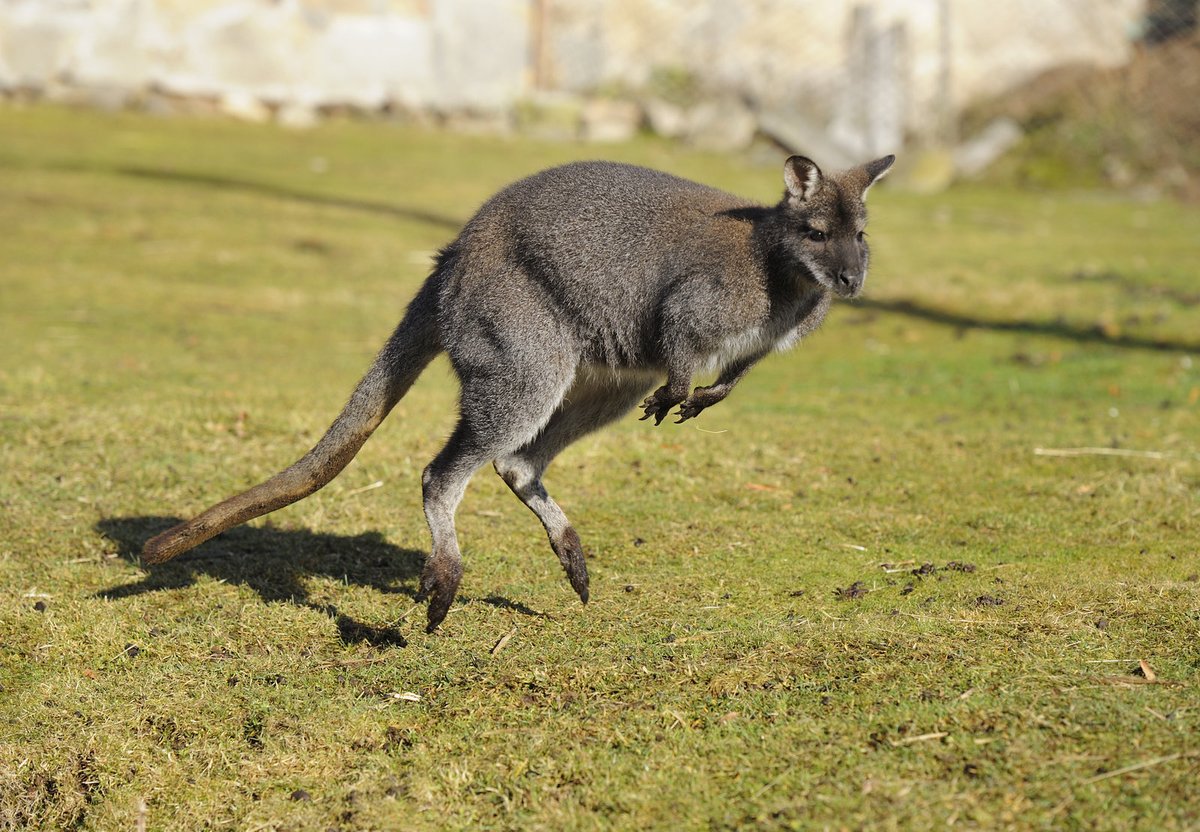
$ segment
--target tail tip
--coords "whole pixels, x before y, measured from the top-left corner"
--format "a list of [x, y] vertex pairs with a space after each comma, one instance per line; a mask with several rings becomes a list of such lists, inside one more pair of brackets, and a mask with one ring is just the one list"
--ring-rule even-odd
[[158, 564], [166, 561], [171, 557], [158, 542], [158, 538], [154, 538], [144, 544], [141, 554], [141, 560], [147, 564]]
[[163, 563], [191, 547], [188, 543], [186, 535], [182, 534], [187, 528], [186, 523], [166, 531], [148, 540], [143, 546], [140, 559], [145, 563], [151, 565]]

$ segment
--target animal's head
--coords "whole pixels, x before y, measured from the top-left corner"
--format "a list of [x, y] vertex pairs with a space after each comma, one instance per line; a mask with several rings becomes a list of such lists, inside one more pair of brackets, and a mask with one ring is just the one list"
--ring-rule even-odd
[[783, 242], [790, 256], [804, 266], [817, 282], [842, 297], [854, 297], [860, 293], [865, 282], [869, 258], [865, 232], [866, 218], [865, 199], [870, 187], [887, 173], [896, 158], [890, 155], [845, 171], [826, 176], [810, 158], [791, 156], [784, 164], [785, 195], [779, 209], [784, 223]]

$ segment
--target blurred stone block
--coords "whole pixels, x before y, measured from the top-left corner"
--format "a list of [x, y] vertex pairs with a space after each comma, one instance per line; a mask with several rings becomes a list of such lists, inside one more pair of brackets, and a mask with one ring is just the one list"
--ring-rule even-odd
[[534, 138], [553, 141], [568, 141], [578, 138], [582, 119], [583, 103], [579, 97], [569, 94], [541, 92], [518, 103], [514, 113], [517, 127], [520, 132]]
[[729, 152], [744, 150], [753, 141], [757, 128], [757, 121], [750, 109], [735, 98], [719, 98], [701, 103], [688, 114], [686, 139], [696, 147], [710, 151]]
[[955, 148], [953, 155], [954, 166], [959, 175], [974, 176], [980, 174], [1011, 149], [1022, 139], [1023, 132], [1017, 122], [1008, 118], [1000, 118], [987, 125], [979, 134]]
[[652, 98], [643, 103], [648, 124], [651, 130], [657, 135], [668, 138], [683, 138], [688, 131], [689, 125], [688, 113], [683, 107], [661, 99]]
[[219, 101], [219, 111], [226, 116], [253, 123], [265, 123], [271, 119], [271, 110], [251, 93], [243, 90], [236, 90], [223, 94]]
[[641, 109], [632, 102], [600, 98], [587, 101], [581, 112], [581, 134], [583, 139], [593, 142], [616, 142], [627, 141], [635, 136], [641, 122]]
[[314, 128], [318, 123], [319, 117], [316, 108], [307, 104], [295, 102], [289, 102], [282, 105], [276, 113], [276, 120], [280, 125], [289, 129], [302, 130]]

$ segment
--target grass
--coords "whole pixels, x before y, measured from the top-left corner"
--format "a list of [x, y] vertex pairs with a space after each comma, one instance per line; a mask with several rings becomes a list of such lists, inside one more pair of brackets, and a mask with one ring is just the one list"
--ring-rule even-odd
[[[222, 122], [0, 108], [0, 645], [0, 828], [171, 829], [762, 829], [823, 828], [1196, 829], [1200, 815], [1200, 300], [1197, 270], [1200, 211], [1170, 203], [1136, 203], [1099, 194], [963, 189], [935, 197], [872, 193], [875, 263], [865, 302], [840, 306], [809, 343], [760, 365], [728, 400], [688, 425], [653, 427], [632, 417], [568, 450], [547, 479], [591, 550], [592, 604], [578, 605], [536, 521], [489, 471], [475, 478], [459, 516], [468, 572], [445, 625], [427, 637], [413, 595], [426, 541], [418, 476], [451, 428], [457, 387], [444, 361], [436, 362], [348, 470], [321, 493], [161, 567], [143, 569], [135, 553], [149, 535], [283, 467], [319, 437], [424, 276], [430, 255], [491, 191], [523, 174], [562, 160], [599, 154], [663, 168], [769, 201], [779, 192], [778, 172], [649, 140], [603, 148], [445, 135], [383, 125], [335, 123], [301, 135]], [[1156, 452], [1159, 456], [1044, 456], [1034, 450], [1086, 447]], [[1144, 659], [1158, 684], [1134, 672]]]

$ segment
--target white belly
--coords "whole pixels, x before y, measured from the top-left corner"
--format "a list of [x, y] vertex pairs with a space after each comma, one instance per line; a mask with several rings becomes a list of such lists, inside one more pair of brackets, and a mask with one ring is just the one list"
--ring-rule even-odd
[[737, 335], [724, 339], [713, 354], [709, 356], [702, 371], [707, 373], [719, 370], [741, 359], [764, 351], [777, 350], [781, 351], [789, 349], [798, 341], [801, 335], [801, 328], [797, 326], [781, 334], [765, 330], [759, 326]]

